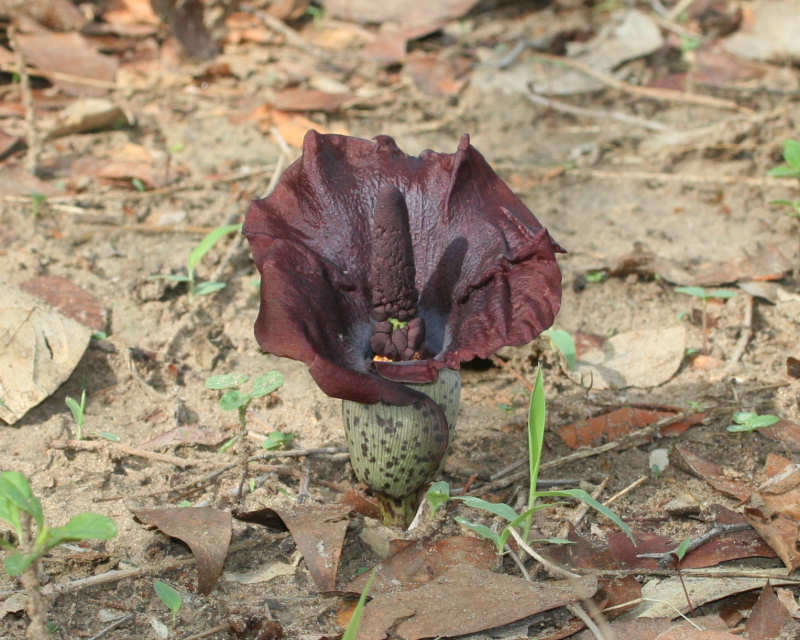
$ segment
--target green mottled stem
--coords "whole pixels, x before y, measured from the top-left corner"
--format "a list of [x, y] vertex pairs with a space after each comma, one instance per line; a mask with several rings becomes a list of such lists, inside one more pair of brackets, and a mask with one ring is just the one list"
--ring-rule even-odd
[[[382, 404], [362, 404], [345, 400], [343, 404], [343, 416], [348, 447], [354, 471], [359, 480], [369, 486], [380, 498], [385, 522], [394, 523], [416, 509], [417, 490], [432, 478], [441, 466], [444, 456], [444, 434], [439, 432], [440, 422], [436, 420], [428, 406], [398, 406]], [[460, 375], [458, 371], [443, 368], [435, 382], [424, 384], [407, 384], [408, 387], [424, 393], [440, 406], [445, 415], [448, 426], [447, 442], [452, 441], [460, 398]], [[393, 509], [401, 518], [389, 517]]]
[[406, 496], [399, 498], [376, 492], [376, 496], [379, 505], [381, 516], [381, 520], [384, 525], [397, 527], [405, 529], [408, 528], [416, 514], [419, 504], [419, 492], [416, 491]]

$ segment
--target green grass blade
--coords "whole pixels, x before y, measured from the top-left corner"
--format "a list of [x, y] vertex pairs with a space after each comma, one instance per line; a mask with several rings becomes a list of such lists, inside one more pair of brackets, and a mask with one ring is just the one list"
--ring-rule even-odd
[[353, 640], [357, 637], [360, 624], [362, 618], [367, 596], [378, 570], [377, 566], [372, 571], [370, 576], [366, 583], [346, 630], [342, 637], [342, 640]]
[[[546, 420], [546, 403], [541, 365], [537, 369], [536, 379], [530, 401], [528, 421], [529, 486], [528, 511], [534, 508], [537, 495], [536, 491]], [[532, 521], [532, 514], [524, 520], [523, 529], [523, 539], [527, 540]]]
[[784, 159], [789, 166], [796, 171], [800, 171], [800, 142], [793, 139], [785, 139], [783, 146], [783, 153]]
[[701, 298], [707, 297], [707, 293], [705, 287], [695, 286], [681, 286], [673, 288], [675, 292], [689, 295]]
[[223, 289], [228, 285], [224, 282], [215, 282], [207, 281], [197, 284], [192, 290], [192, 294], [200, 296], [209, 295]]
[[504, 503], [492, 503], [473, 496], [459, 496], [451, 498], [454, 500], [459, 500], [468, 506], [486, 511], [499, 516], [509, 521], [515, 520], [519, 515], [510, 506]]
[[505, 545], [505, 539], [501, 538], [498, 534], [488, 527], [482, 524], [470, 522], [462, 517], [456, 517], [455, 521], [473, 531], [480, 536], [490, 540], [495, 544], [498, 554], [502, 553]]
[[240, 231], [242, 224], [234, 224], [232, 225], [224, 225], [216, 228], [209, 232], [190, 253], [187, 264], [189, 273], [193, 273], [196, 266], [221, 238], [230, 233]]
[[549, 337], [552, 345], [564, 355], [568, 370], [574, 370], [576, 361], [576, 349], [573, 337], [567, 331], [560, 329], [552, 329], [552, 328], [543, 333]]
[[558, 490], [537, 492], [537, 497], [569, 497], [583, 502], [597, 511], [616, 524], [628, 537], [635, 546], [636, 544], [631, 528], [621, 520], [619, 516], [607, 507], [601, 504], [585, 491], [581, 489], [569, 489], [565, 490]]

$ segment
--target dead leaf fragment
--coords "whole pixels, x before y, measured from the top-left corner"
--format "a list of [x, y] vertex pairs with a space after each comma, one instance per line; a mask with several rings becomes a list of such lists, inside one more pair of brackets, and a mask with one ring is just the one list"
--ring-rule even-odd
[[[114, 82], [118, 64], [116, 58], [101, 54], [82, 36], [74, 33], [19, 34], [18, 38], [21, 48], [27, 60], [36, 67], [46, 72], [58, 72], [98, 81]], [[54, 80], [55, 83], [71, 93], [86, 93], [97, 95], [97, 89], [82, 84], [61, 80]]]
[[230, 512], [208, 507], [173, 508], [133, 510], [133, 515], [144, 524], [155, 526], [166, 535], [179, 539], [188, 545], [196, 561], [198, 576], [198, 591], [203, 594], [210, 593], [222, 572], [232, 533], [232, 520]]
[[352, 95], [341, 93], [333, 93], [311, 89], [291, 88], [277, 92], [269, 102], [274, 108], [284, 111], [313, 111], [334, 112], [338, 110], [348, 101], [352, 99]]
[[576, 382], [588, 384], [591, 379], [593, 389], [602, 389], [634, 387], [654, 387], [664, 383], [672, 377], [678, 369], [684, 357], [686, 338], [686, 328], [679, 325], [667, 328], [634, 330], [616, 335], [606, 341], [601, 348], [588, 351], [577, 360], [575, 369], [569, 374]]
[[40, 299], [15, 287], [0, 282], [0, 343], [3, 347], [0, 351], [0, 401], [0, 418], [9, 424], [13, 424], [23, 417], [28, 410], [49, 396], [67, 379], [81, 358], [88, 345], [91, 334], [89, 328], [51, 308]]
[[20, 288], [45, 301], [65, 316], [71, 318], [96, 331], [104, 331], [106, 327], [106, 309], [97, 298], [66, 278], [58, 276], [39, 276], [30, 279], [20, 284]]
[[495, 628], [538, 613], [593, 596], [597, 589], [597, 580], [592, 575], [575, 579], [531, 583], [523, 579], [477, 568], [470, 565], [455, 566], [429, 583], [412, 590], [378, 595], [365, 608], [358, 636], [359, 640], [383, 640], [391, 630], [396, 637], [409, 640], [433, 637], [449, 637]]
[[733, 479], [736, 475], [731, 471], [726, 472], [723, 467], [704, 459], [683, 446], [677, 446], [671, 451], [670, 458], [673, 464], [686, 471], [704, 480], [717, 490], [725, 494], [741, 500], [746, 500], [753, 491], [746, 483]]
[[[456, 566], [468, 565], [487, 570], [492, 568], [496, 563], [496, 554], [493, 544], [487, 540], [464, 536], [454, 536], [436, 541], [422, 540], [404, 547], [382, 563], [370, 590], [371, 595], [414, 588], [431, 581]], [[370, 576], [365, 573], [352, 580], [344, 590], [360, 594]]]
[[113, 104], [110, 100], [99, 98], [86, 98], [74, 102], [62, 109], [57, 118], [48, 128], [45, 134], [45, 139], [51, 139], [71, 134], [102, 130], [113, 129], [122, 125], [127, 126], [131, 124], [122, 108]]
[[800, 424], [788, 420], [782, 419], [774, 425], [757, 430], [760, 436], [766, 437], [780, 442], [792, 452], [800, 452]]
[[749, 640], [772, 640], [779, 635], [784, 625], [791, 617], [789, 613], [778, 598], [772, 586], [768, 581], [761, 593], [746, 624], [746, 630]]

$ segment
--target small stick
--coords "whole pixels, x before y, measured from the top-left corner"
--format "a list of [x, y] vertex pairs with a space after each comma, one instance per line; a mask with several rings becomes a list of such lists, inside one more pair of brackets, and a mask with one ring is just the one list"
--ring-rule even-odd
[[[42, 592], [41, 585], [38, 574], [38, 561], [33, 561], [30, 565], [20, 576], [20, 581], [28, 597], [26, 611], [30, 620], [26, 633], [26, 637], [32, 640], [43, 640], [49, 637], [46, 621], [48, 607], [48, 603]], [[20, 539], [20, 547], [25, 553], [31, 549], [33, 541], [31, 533], [31, 516], [25, 511], [21, 514]]]
[[748, 294], [744, 294], [745, 304], [742, 332], [728, 361], [724, 370], [723, 375], [728, 375], [742, 357], [747, 346], [752, 336], [753, 314], [754, 301], [752, 296]]
[[106, 449], [112, 449], [124, 454], [148, 459], [174, 465], [182, 468], [192, 466], [205, 465], [205, 461], [182, 458], [170, 455], [137, 448], [120, 443], [108, 441], [70, 440], [55, 440], [50, 443], [51, 448], [62, 450], [67, 449], [72, 449], [88, 451], [94, 451]]
[[650, 130], [659, 131], [666, 131], [670, 128], [661, 123], [641, 118], [616, 111], [603, 111], [574, 106], [567, 103], [543, 96], [532, 91], [528, 90], [524, 95], [532, 102], [550, 109], [561, 112], [579, 116], [603, 120], [608, 119], [614, 119], [629, 124], [640, 126]]
[[[54, 80], [59, 80], [101, 88], [108, 89], [118, 89], [119, 87], [116, 83], [112, 82], [94, 79], [62, 72], [52, 71], [46, 71], [38, 68], [30, 67], [26, 67], [25, 70], [27, 74]], [[15, 73], [19, 72], [20, 69], [0, 64], [0, 71]]]
[[196, 633], [182, 638], [179, 640], [200, 640], [214, 634], [224, 632], [230, 630], [230, 623], [223, 623], [216, 626], [206, 630], [202, 632]]
[[119, 618], [102, 629], [97, 633], [89, 638], [88, 640], [98, 640], [111, 631], [134, 617], [135, 614], [131, 613], [126, 615]]
[[27, 144], [28, 148], [25, 162], [26, 168], [32, 175], [37, 175], [39, 168], [39, 158], [41, 154], [41, 140], [35, 118], [33, 97], [30, 85], [30, 80], [25, 62], [24, 55], [18, 40], [15, 27], [12, 23], [7, 30], [9, 41], [15, 53], [17, 65], [17, 72], [20, 77], [20, 86], [21, 100], [25, 109], [27, 130]]
[[648, 480], [648, 476], [645, 475], [632, 482], [632, 483], [607, 499], [603, 504], [604, 506], [608, 506], [634, 489]]

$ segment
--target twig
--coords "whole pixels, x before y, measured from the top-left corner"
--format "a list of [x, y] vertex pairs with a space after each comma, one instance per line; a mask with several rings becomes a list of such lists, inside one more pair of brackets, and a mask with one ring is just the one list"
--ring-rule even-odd
[[732, 101], [687, 92], [668, 89], [641, 87], [627, 83], [606, 72], [598, 70], [583, 62], [571, 58], [542, 53], [537, 51], [535, 57], [572, 68], [585, 74], [609, 86], [633, 95], [656, 100], [698, 105], [738, 111], [748, 113], [754, 113], [751, 109], [743, 107]]
[[111, 449], [124, 454], [144, 458], [177, 466], [182, 468], [187, 467], [207, 464], [206, 462], [199, 460], [188, 459], [137, 448], [121, 443], [109, 441], [79, 440], [55, 440], [50, 443], [51, 448], [62, 450], [67, 449], [90, 451], [104, 450]]
[[[26, 73], [36, 76], [54, 80], [58, 80], [106, 89], [117, 89], [120, 87], [114, 82], [93, 79], [67, 73], [54, 71], [48, 71], [33, 67], [26, 67]], [[0, 71], [15, 73], [20, 71], [16, 68], [0, 64]]]
[[[685, 553], [689, 553], [713, 539], [727, 533], [731, 533], [750, 529], [752, 527], [747, 523], [734, 523], [732, 524], [716, 524], [708, 531], [704, 534], [691, 540], [686, 548]], [[678, 546], [674, 549], [659, 553], [649, 553], [637, 554], [637, 558], [653, 558], [658, 560], [659, 567], [666, 568], [673, 564], [677, 557], [677, 552]]]
[[135, 614], [131, 613], [126, 615], [119, 618], [102, 629], [94, 635], [87, 639], [89, 640], [98, 640], [111, 631], [134, 617]]
[[20, 77], [20, 86], [21, 100], [25, 110], [27, 133], [27, 150], [25, 164], [27, 170], [34, 175], [38, 175], [39, 165], [39, 158], [41, 154], [41, 141], [35, 117], [33, 97], [30, 85], [30, 80], [25, 62], [24, 55], [18, 40], [15, 27], [12, 23], [7, 30], [8, 39], [15, 53], [17, 65], [17, 72]]
[[610, 497], [605, 501], [603, 503], [604, 506], [608, 506], [634, 489], [648, 480], [648, 476], [645, 475], [640, 477], [629, 485]]
[[284, 36], [287, 44], [303, 50], [317, 57], [326, 57], [328, 54], [309, 43], [300, 36], [297, 32], [287, 25], [281, 20], [264, 11], [258, 11], [256, 14], [261, 21], [270, 29]]
[[781, 178], [765, 177], [754, 178], [745, 176], [723, 175], [672, 174], [666, 173], [629, 171], [617, 172], [587, 168], [581, 169], [568, 170], [566, 174], [598, 179], [646, 180], [657, 182], [668, 182], [686, 184], [740, 184], [765, 188], [772, 186], [787, 185]]
[[[563, 524], [558, 533], [558, 537], [564, 538], [569, 534], [570, 525], [573, 527], [577, 527], [590, 508], [588, 504], [581, 502], [574, 511], [568, 522]], [[599, 485], [597, 485], [590, 495], [596, 500], [608, 484], [609, 476], [606, 476]]]
[[201, 632], [192, 634], [184, 637], [179, 640], [200, 640], [214, 634], [230, 630], [230, 623], [223, 623], [216, 626]]
[[682, 13], [687, 10], [694, 0], [680, 0], [666, 14], [665, 18], [671, 21], [673, 21]]
[[744, 316], [741, 334], [727, 363], [723, 372], [723, 377], [729, 374], [735, 367], [742, 356], [752, 336], [753, 313], [754, 301], [753, 296], [748, 294], [744, 294], [745, 303]]
[[607, 111], [597, 110], [574, 106], [567, 103], [543, 96], [534, 92], [529, 89], [524, 95], [533, 103], [561, 112], [584, 117], [588, 117], [601, 120], [612, 119], [657, 131], [666, 131], [670, 128], [661, 123], [641, 118], [616, 111]]

